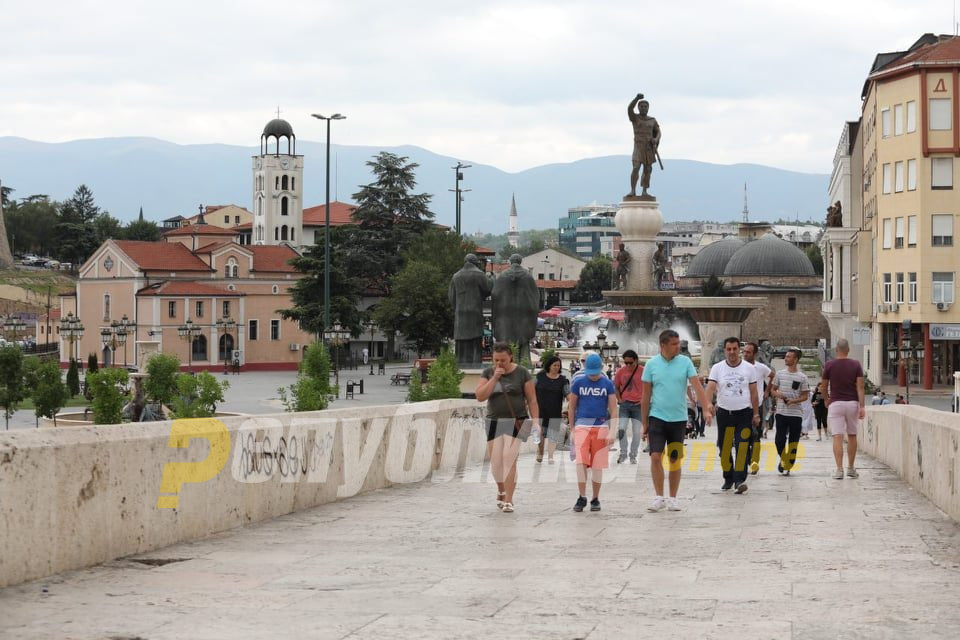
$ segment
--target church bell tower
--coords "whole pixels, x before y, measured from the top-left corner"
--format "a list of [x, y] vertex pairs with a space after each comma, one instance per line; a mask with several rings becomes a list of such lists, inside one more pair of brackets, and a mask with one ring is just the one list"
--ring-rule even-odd
[[267, 123], [261, 136], [260, 154], [252, 158], [253, 184], [252, 210], [254, 214], [251, 235], [251, 245], [274, 245], [286, 242], [295, 246], [303, 242], [303, 202], [302, 195], [303, 155], [296, 155], [296, 138], [291, 125], [279, 117]]

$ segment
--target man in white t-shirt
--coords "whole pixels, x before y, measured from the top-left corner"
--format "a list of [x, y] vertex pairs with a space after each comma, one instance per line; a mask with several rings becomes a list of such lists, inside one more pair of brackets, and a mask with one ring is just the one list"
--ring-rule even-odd
[[[739, 495], [747, 490], [746, 480], [753, 447], [753, 430], [760, 426], [758, 383], [758, 370], [740, 357], [740, 338], [730, 337], [723, 342], [725, 359], [712, 365], [708, 378], [707, 398], [711, 398], [716, 394], [716, 414], [718, 430], [718, 443], [724, 480], [722, 490], [728, 490], [733, 487]], [[735, 460], [731, 449], [736, 453]]]
[[[757, 359], [760, 347], [754, 342], [747, 342], [743, 348], [743, 359], [754, 366], [758, 373], [758, 398], [762, 420], [766, 414], [770, 392], [770, 386], [775, 374], [769, 366]], [[760, 443], [762, 431], [764, 437], [769, 427], [769, 423], [764, 423], [763, 428], [754, 430], [753, 448], [751, 460], [750, 473], [754, 475], [758, 474], [761, 450]]]

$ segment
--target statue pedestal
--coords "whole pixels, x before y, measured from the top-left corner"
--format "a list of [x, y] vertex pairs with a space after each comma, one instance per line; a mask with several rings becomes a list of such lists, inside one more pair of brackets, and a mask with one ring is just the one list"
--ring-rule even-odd
[[475, 398], [475, 391], [482, 378], [482, 373], [484, 368], [472, 368], [466, 369], [462, 368], [461, 371], [465, 374], [460, 383], [460, 391], [464, 398]]
[[653, 258], [657, 250], [656, 237], [663, 226], [663, 218], [656, 200], [626, 200], [621, 203], [615, 218], [615, 224], [621, 235], [621, 239], [631, 258], [628, 269], [626, 285], [623, 290], [637, 292], [647, 292], [656, 291], [653, 273]]
[[677, 308], [686, 309], [697, 323], [701, 339], [700, 375], [708, 375], [711, 365], [711, 356], [718, 345], [722, 348], [723, 341], [730, 336], [741, 338], [742, 325], [754, 308], [765, 306], [768, 299], [763, 297], [676, 297], [672, 300]]

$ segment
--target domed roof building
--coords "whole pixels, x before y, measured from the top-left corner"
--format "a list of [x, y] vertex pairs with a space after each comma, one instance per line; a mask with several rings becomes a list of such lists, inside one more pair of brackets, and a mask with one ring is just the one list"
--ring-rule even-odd
[[769, 301], [764, 307], [754, 310], [743, 325], [742, 338], [747, 341], [769, 340], [775, 346], [786, 345], [812, 348], [818, 338], [829, 338], [829, 326], [821, 313], [822, 291], [822, 276], [817, 275], [807, 254], [795, 245], [771, 233], [766, 233], [757, 239], [746, 241], [742, 238], [729, 237], [709, 245], [700, 250], [690, 263], [684, 276], [679, 279], [678, 292], [682, 295], [700, 295], [701, 284], [713, 275], [722, 280], [727, 295], [745, 297], [765, 297]]

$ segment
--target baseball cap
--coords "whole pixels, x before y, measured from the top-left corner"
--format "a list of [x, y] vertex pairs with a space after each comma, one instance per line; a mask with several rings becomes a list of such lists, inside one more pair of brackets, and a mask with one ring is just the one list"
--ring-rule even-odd
[[584, 372], [587, 375], [595, 375], [603, 373], [603, 362], [601, 356], [595, 353], [591, 353], [586, 357]]

